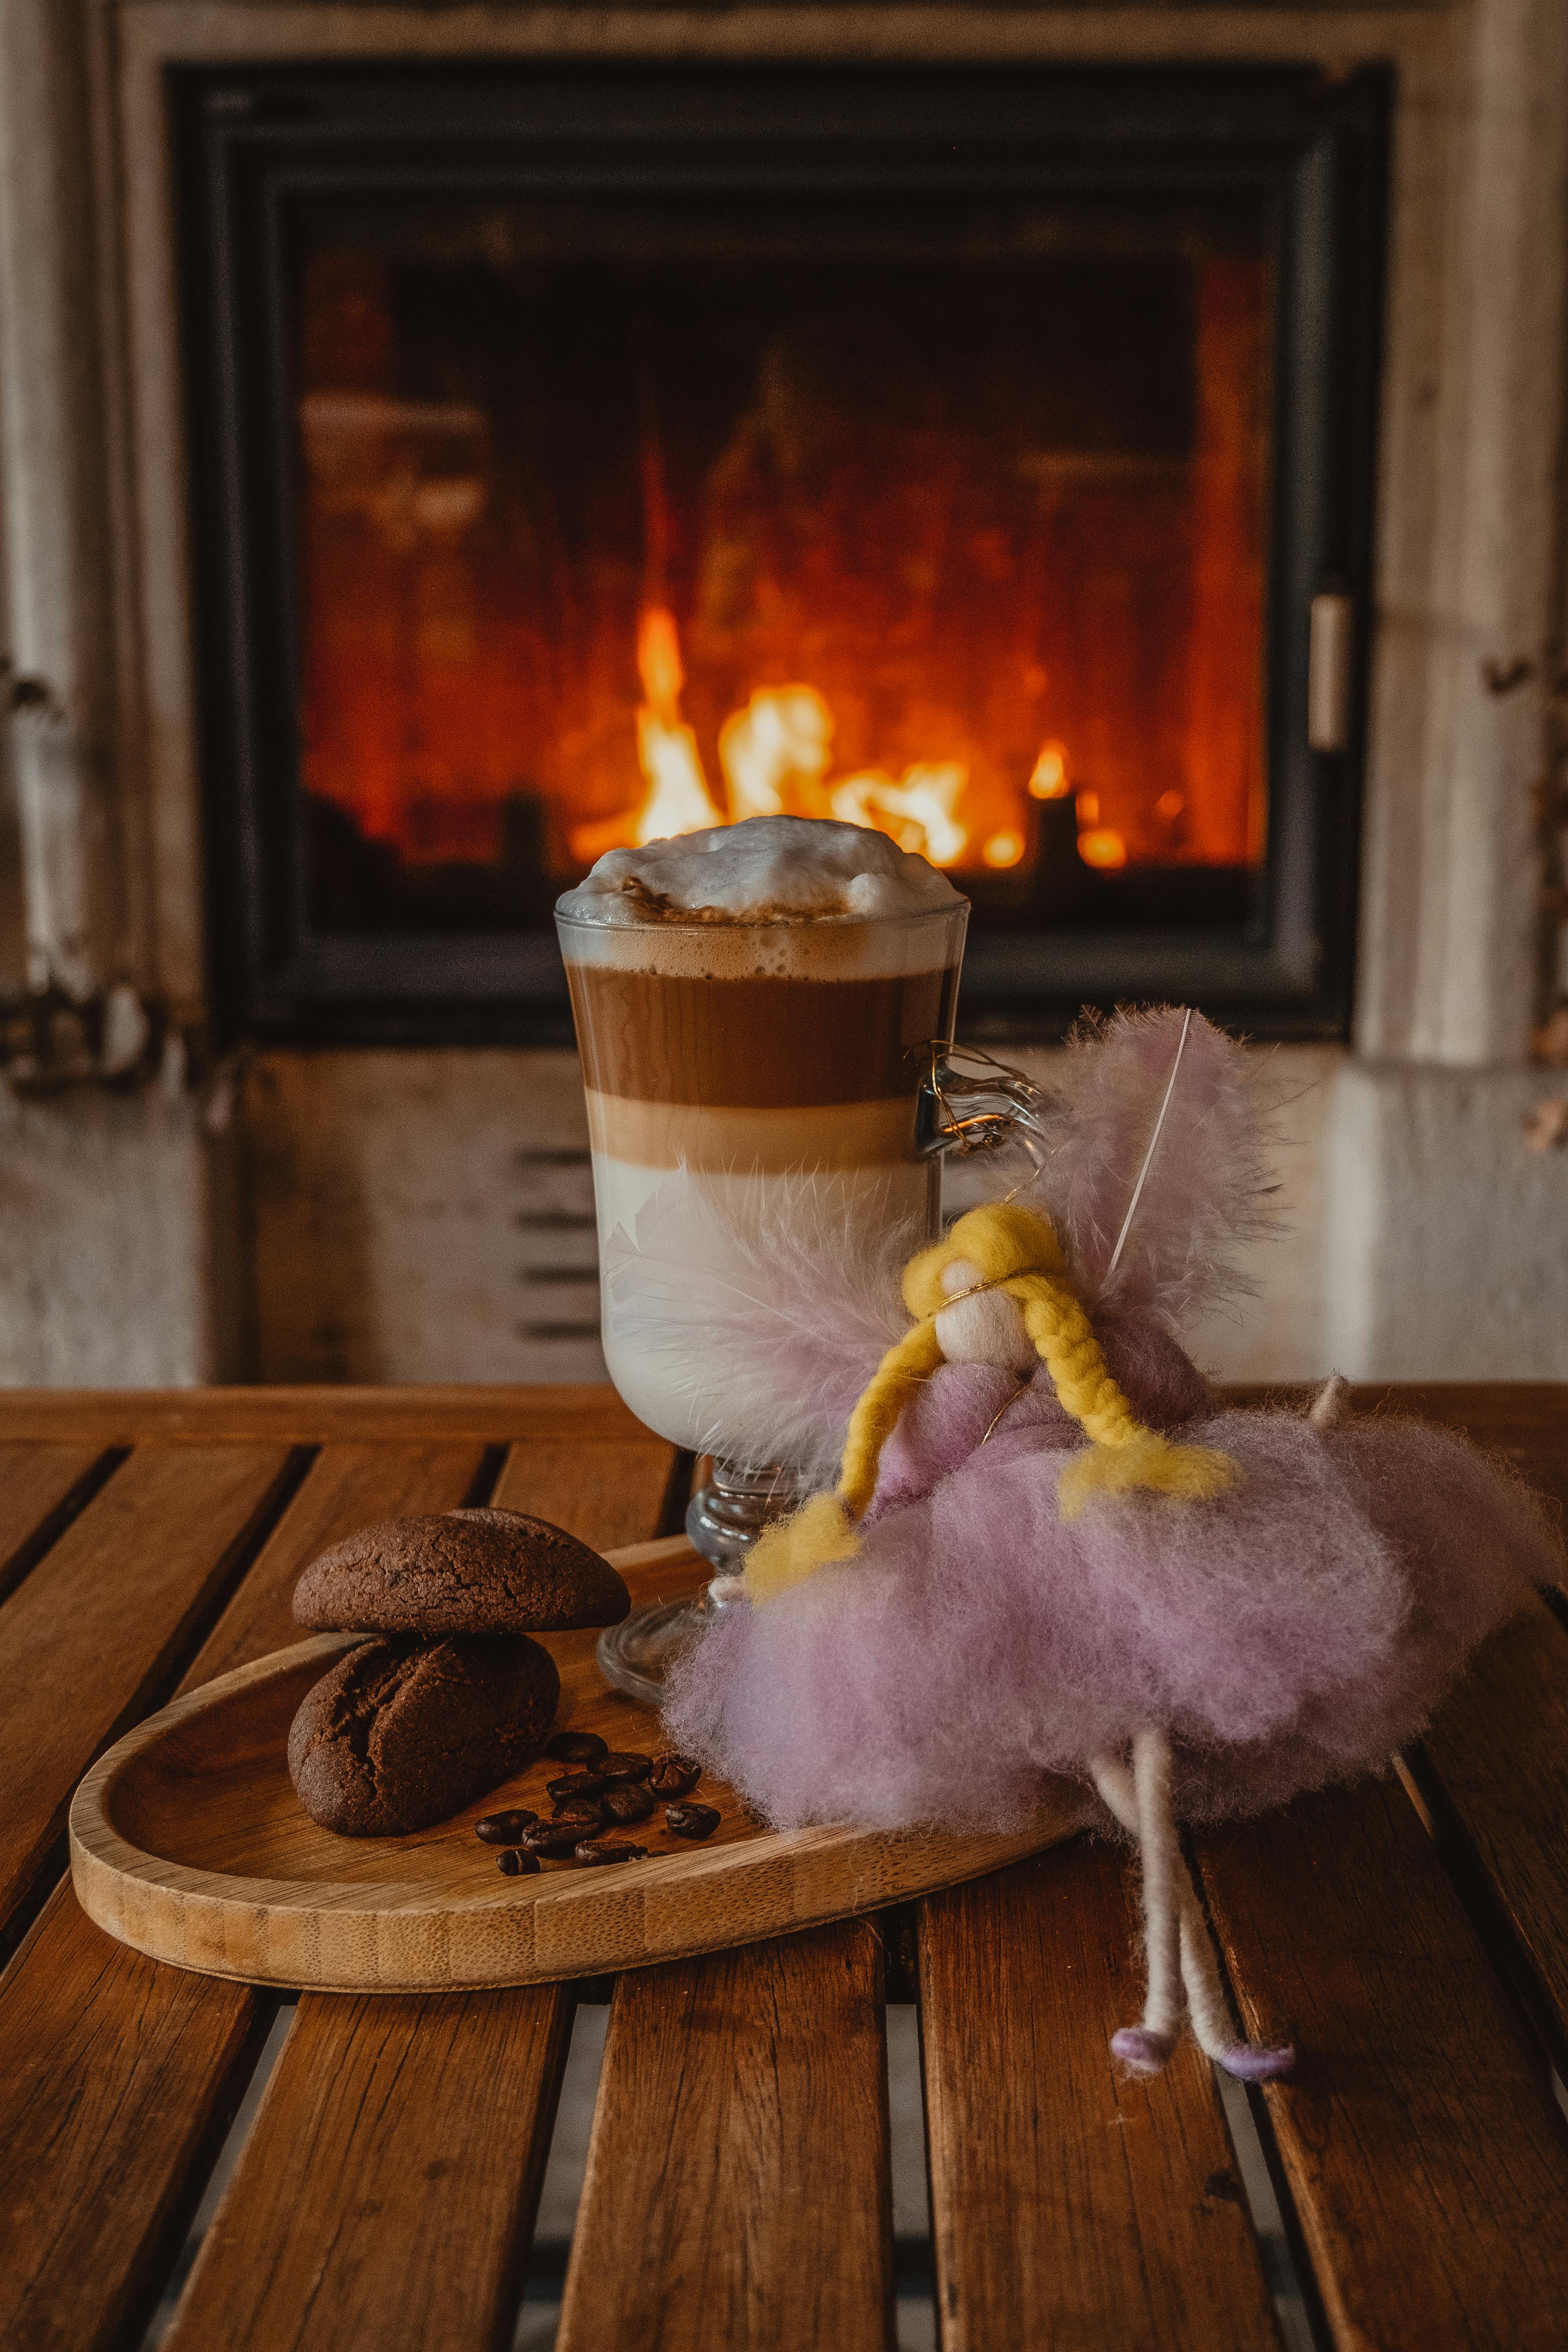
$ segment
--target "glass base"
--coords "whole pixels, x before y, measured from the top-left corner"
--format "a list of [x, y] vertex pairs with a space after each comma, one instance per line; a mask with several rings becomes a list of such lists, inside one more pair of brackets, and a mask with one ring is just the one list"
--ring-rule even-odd
[[710, 1481], [693, 1496], [686, 1516], [686, 1532], [694, 1548], [719, 1573], [701, 1595], [645, 1606], [600, 1633], [596, 1650], [599, 1666], [610, 1685], [643, 1704], [658, 1706], [668, 1669], [723, 1608], [747, 1605], [736, 1587], [747, 1553], [771, 1520], [789, 1515], [801, 1498], [792, 1480], [777, 1466], [756, 1467], [716, 1461]]
[[676, 1601], [652, 1604], [634, 1611], [621, 1623], [603, 1629], [596, 1646], [597, 1661], [607, 1683], [639, 1702], [656, 1707], [660, 1705], [665, 1677], [675, 1662], [702, 1633], [709, 1621], [704, 1605], [705, 1596], [688, 1596]]

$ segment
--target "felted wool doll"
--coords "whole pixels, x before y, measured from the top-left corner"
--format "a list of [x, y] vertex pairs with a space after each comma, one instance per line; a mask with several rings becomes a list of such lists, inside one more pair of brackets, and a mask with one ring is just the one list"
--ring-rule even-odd
[[[778, 1409], [736, 1374], [730, 1421], [715, 1412], [715, 1443], [760, 1459], [808, 1450], [813, 1421], [835, 1420], [843, 1449], [837, 1485], [766, 1534], [747, 1562], [744, 1603], [722, 1611], [672, 1677], [664, 1711], [669, 1730], [778, 1827], [844, 1819], [891, 1830], [926, 1822], [1008, 1828], [1026, 1820], [1046, 1773], [1087, 1777], [1141, 1853], [1148, 1969], [1145, 2012], [1111, 2047], [1136, 2072], [1163, 2066], [1186, 2012], [1203, 2049], [1236, 2075], [1284, 2071], [1292, 2055], [1237, 2040], [1178, 1844], [1176, 1823], [1257, 1812], [1302, 1790], [1377, 1769], [1417, 1732], [1472, 1645], [1560, 1565], [1560, 1549], [1524, 1486], [1456, 1436], [1412, 1422], [1342, 1419], [1332, 1382], [1310, 1414], [1221, 1410], [1174, 1335], [1176, 1323], [1231, 1282], [1235, 1239], [1259, 1223], [1258, 1132], [1246, 1057], [1195, 1015], [1127, 1015], [1078, 1045], [1041, 1180], [1026, 1197], [974, 1209], [902, 1271], [903, 1328], [889, 1342], [885, 1273], [830, 1287], [825, 1269], [731, 1270], [746, 1303], [725, 1314], [712, 1270], [717, 1381], [742, 1331], [757, 1345]], [[858, 1362], [858, 1400], [845, 1409], [845, 1374]]]

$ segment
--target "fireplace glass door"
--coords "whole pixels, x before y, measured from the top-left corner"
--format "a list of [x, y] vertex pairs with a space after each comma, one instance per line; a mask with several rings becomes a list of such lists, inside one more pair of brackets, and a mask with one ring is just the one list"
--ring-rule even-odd
[[879, 829], [945, 868], [974, 903], [965, 1020], [997, 1032], [1056, 1027], [1084, 1002], [1176, 993], [1285, 1034], [1333, 1031], [1348, 1005], [1359, 725], [1354, 632], [1342, 744], [1313, 750], [1305, 721], [1312, 597], [1364, 612], [1383, 89], [1283, 75], [617, 74], [185, 76], [178, 82], [218, 994], [232, 1032], [300, 1036], [557, 1034], [563, 1000], [548, 921], [552, 900], [609, 847], [771, 813], [831, 817]]

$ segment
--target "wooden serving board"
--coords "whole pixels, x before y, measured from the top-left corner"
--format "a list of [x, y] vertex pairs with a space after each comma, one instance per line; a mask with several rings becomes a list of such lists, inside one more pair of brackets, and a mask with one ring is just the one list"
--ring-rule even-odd
[[[647, 1860], [598, 1870], [545, 1861], [537, 1875], [505, 1878], [472, 1826], [484, 1813], [523, 1804], [550, 1818], [544, 1781], [574, 1768], [542, 1759], [438, 1828], [402, 1838], [346, 1839], [318, 1828], [297, 1803], [285, 1763], [288, 1727], [309, 1686], [362, 1634], [319, 1634], [206, 1685], [142, 1723], [111, 1748], [79, 1785], [70, 1811], [71, 1874], [82, 1908], [110, 1935], [159, 1960], [240, 1981], [358, 1992], [508, 1985], [608, 1972], [773, 1937], [980, 1875], [1069, 1835], [1089, 1818], [1086, 1793], [1069, 1782], [1052, 1782], [1028, 1827], [1006, 1836], [823, 1827], [783, 1833], [767, 1831], [728, 1787], [706, 1776], [694, 1795], [721, 1811], [721, 1827], [700, 1846], [681, 1843], [664, 1829], [662, 1806], [645, 1822], [612, 1834], [648, 1847]], [[594, 1633], [542, 1636], [561, 1669], [562, 1696], [554, 1727], [595, 1730], [616, 1750], [653, 1752], [665, 1744], [656, 1715], [606, 1686], [596, 1664]], [[668, 1596], [696, 1587], [706, 1571], [683, 1538], [610, 1554], [645, 1596], [652, 1575]]]

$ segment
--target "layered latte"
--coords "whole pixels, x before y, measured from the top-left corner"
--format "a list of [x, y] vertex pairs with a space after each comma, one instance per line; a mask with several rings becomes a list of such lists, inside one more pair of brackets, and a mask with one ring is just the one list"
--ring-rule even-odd
[[[968, 905], [937, 871], [877, 834], [848, 826], [778, 817], [610, 854], [556, 909], [584, 1072], [601, 1249], [636, 1247], [638, 1218], [657, 1197], [666, 1220], [689, 1191], [740, 1229], [874, 1205], [878, 1220], [907, 1223], [915, 1240], [935, 1221], [934, 1171], [915, 1151], [916, 1110], [929, 1042], [951, 1039]], [[668, 1333], [653, 1348], [637, 1318], [617, 1314], [606, 1284], [604, 1342], [612, 1378], [638, 1417], [676, 1443], [700, 1445], [670, 1390]]]

